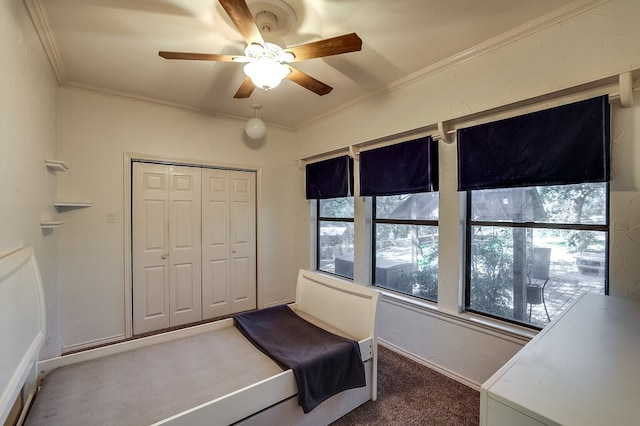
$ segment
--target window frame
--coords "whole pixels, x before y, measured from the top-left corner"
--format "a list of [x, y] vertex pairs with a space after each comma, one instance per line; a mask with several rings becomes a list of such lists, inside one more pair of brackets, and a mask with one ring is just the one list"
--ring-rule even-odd
[[[379, 289], [403, 296], [412, 298], [422, 302], [428, 302], [437, 304], [437, 300], [432, 300], [401, 292], [396, 290], [381, 286], [375, 283], [376, 257], [376, 225], [378, 224], [426, 226], [431, 226], [439, 229], [439, 220], [413, 219], [399, 219], [377, 218], [376, 209], [377, 196], [370, 196], [371, 202], [370, 204], [371, 208], [370, 245], [370, 250], [369, 254], [370, 262], [369, 272], [370, 276], [370, 285]], [[438, 194], [438, 203], [439, 201], [439, 192]], [[439, 257], [439, 248], [438, 255]]]
[[[324, 199], [317, 199], [315, 207], [315, 224], [316, 222], [315, 231], [315, 270], [345, 279], [352, 280], [353, 282], [353, 277], [344, 276], [333, 272], [320, 269], [320, 260], [321, 252], [320, 247], [321, 241], [320, 230], [322, 221], [323, 222], [352, 223], [355, 227], [355, 208], [354, 211], [354, 215], [348, 218], [321, 216], [321, 203]], [[355, 196], [339, 197], [340, 198], [352, 198], [355, 204]], [[354, 266], [355, 264], [355, 256], [354, 258]]]
[[[482, 316], [536, 330], [541, 330], [541, 327], [470, 308], [471, 292], [471, 257], [472, 227], [492, 227], [536, 229], [556, 229], [605, 232], [605, 263], [603, 273], [603, 287], [604, 295], [609, 295], [609, 274], [610, 254], [609, 250], [610, 228], [610, 182], [602, 182], [606, 184], [605, 191], [605, 224], [583, 224], [561, 223], [521, 222], [497, 221], [476, 221], [471, 219], [472, 211], [472, 190], [466, 190], [465, 203], [464, 259], [463, 294], [463, 308], [464, 312]], [[544, 185], [536, 185], [539, 187]]]

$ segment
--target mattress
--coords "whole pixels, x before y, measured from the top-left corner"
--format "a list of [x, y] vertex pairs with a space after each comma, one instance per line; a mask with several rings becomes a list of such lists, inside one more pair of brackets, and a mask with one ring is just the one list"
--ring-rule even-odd
[[233, 326], [188, 337], [58, 368], [45, 377], [27, 418], [26, 425], [143, 425], [151, 424], [282, 372], [282, 368], [255, 347]]

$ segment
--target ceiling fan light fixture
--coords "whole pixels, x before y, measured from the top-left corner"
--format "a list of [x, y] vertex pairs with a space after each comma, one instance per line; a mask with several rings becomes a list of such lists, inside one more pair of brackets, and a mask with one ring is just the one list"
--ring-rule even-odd
[[244, 66], [244, 72], [252, 81], [255, 86], [268, 90], [277, 87], [284, 78], [291, 72], [289, 68], [269, 57], [265, 56], [254, 60], [248, 63]]
[[319, 58], [359, 51], [362, 47], [362, 41], [356, 33], [352, 33], [302, 44], [288, 48], [280, 37], [289, 34], [290, 30], [296, 27], [297, 19], [295, 11], [283, 0], [217, 0], [220, 4], [246, 44], [245, 56], [233, 55], [161, 51], [158, 54], [165, 59], [179, 59], [245, 63], [244, 69], [246, 76], [234, 95], [235, 99], [244, 99], [249, 97], [258, 86], [266, 90], [277, 87], [283, 78], [287, 78], [292, 82], [320, 96], [330, 93], [333, 88], [289, 64], [309, 59]]

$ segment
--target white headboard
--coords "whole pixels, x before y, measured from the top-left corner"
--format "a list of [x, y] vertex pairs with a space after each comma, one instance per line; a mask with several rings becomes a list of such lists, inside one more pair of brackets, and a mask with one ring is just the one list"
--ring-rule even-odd
[[375, 339], [375, 323], [379, 292], [375, 290], [322, 273], [300, 270], [298, 278], [296, 294], [296, 302], [297, 308], [310, 315], [347, 333], [354, 338], [361, 340], [371, 337]]
[[41, 277], [32, 248], [28, 247], [0, 258], [0, 343], [0, 411], [0, 423], [4, 424], [16, 399], [26, 382], [30, 381], [35, 386], [36, 368], [39, 352], [45, 338], [45, 311], [44, 296]]

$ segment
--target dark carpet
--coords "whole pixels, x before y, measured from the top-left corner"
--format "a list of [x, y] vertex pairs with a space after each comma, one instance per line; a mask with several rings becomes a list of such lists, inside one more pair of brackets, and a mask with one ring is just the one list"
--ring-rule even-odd
[[399, 354], [379, 345], [378, 370], [378, 401], [369, 401], [331, 424], [335, 426], [344, 425], [449, 425], [462, 426], [479, 424], [479, 392]]

